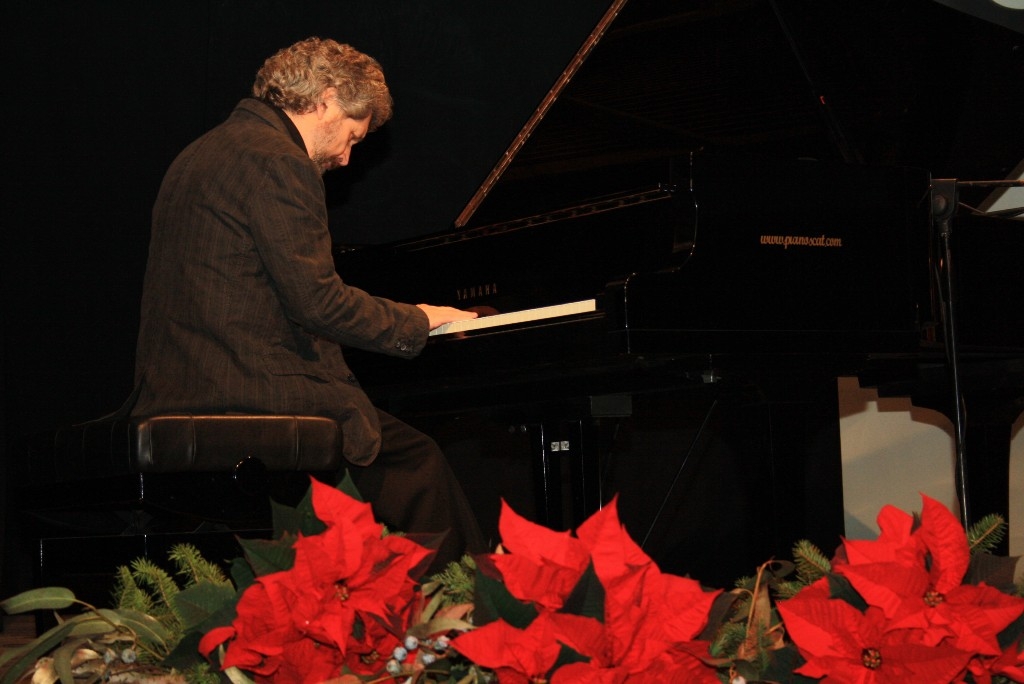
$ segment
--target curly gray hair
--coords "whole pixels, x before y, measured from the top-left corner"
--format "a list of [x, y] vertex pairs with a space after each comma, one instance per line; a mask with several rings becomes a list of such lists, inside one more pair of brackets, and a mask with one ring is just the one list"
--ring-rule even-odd
[[392, 100], [381, 66], [376, 60], [348, 45], [331, 40], [312, 37], [282, 49], [266, 60], [258, 72], [253, 87], [254, 96], [284, 110], [295, 113], [308, 113], [321, 103], [324, 91], [329, 88], [336, 88], [336, 102], [351, 118], [360, 119], [370, 116], [370, 131], [376, 130], [392, 116]]

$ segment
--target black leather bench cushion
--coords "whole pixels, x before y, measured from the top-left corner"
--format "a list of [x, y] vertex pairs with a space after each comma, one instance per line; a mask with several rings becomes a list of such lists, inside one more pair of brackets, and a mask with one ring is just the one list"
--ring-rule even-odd
[[65, 427], [47, 435], [37, 436], [27, 454], [30, 477], [38, 483], [78, 481], [139, 473], [229, 472], [244, 461], [257, 461], [269, 471], [338, 472], [343, 467], [340, 432], [335, 421], [321, 417], [274, 415], [189, 415], [185, 414], [107, 419]]
[[133, 420], [131, 434], [133, 440], [134, 466], [141, 472], [218, 471], [229, 470], [244, 459], [255, 458], [271, 471], [337, 471], [341, 465], [340, 433], [334, 420], [320, 417], [274, 415], [270, 416], [158, 416]]

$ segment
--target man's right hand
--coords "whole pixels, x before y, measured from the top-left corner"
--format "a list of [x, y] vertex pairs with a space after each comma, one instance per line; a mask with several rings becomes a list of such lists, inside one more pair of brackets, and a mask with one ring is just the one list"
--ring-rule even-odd
[[416, 305], [427, 315], [429, 323], [429, 329], [432, 330], [446, 323], [459, 320], [472, 319], [478, 316], [477, 312], [461, 310], [453, 307], [443, 306], [437, 306], [425, 304]]

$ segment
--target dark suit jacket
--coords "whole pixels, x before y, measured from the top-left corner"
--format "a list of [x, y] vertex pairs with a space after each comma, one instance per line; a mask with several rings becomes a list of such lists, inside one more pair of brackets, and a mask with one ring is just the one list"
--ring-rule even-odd
[[242, 101], [226, 121], [188, 146], [169, 167], [154, 207], [148, 263], [145, 277], [136, 364], [137, 401], [131, 413], [141, 415], [174, 412], [318, 414], [335, 418], [343, 429], [344, 457], [361, 465], [374, 459], [381, 445], [378, 415], [344, 360], [339, 344], [406, 357], [416, 356], [427, 342], [428, 318], [416, 306], [383, 300], [342, 282], [334, 268], [322, 177], [309, 157], [294, 125], [269, 105], [252, 99]]

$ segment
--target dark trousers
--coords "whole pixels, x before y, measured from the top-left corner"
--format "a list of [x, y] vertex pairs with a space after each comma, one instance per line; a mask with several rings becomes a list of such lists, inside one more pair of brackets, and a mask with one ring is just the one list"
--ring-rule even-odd
[[483, 534], [462, 488], [441, 449], [433, 439], [383, 411], [378, 411], [382, 433], [382, 449], [374, 462], [367, 466], [349, 465], [349, 471], [364, 500], [371, 503], [376, 519], [393, 531], [412, 533], [447, 533], [430, 568], [430, 574], [443, 569], [447, 563], [458, 560], [465, 553], [483, 553], [489, 551]]

